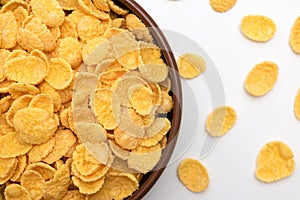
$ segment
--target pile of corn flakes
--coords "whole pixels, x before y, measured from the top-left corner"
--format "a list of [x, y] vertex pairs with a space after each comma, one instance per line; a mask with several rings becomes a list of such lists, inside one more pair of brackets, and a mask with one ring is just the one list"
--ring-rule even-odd
[[162, 58], [161, 50], [154, 43], [150, 32], [139, 18], [111, 0], [30, 0], [1, 0], [2, 7], [0, 11], [0, 162], [0, 199], [44, 200], [91, 199], [122, 199], [132, 195], [138, 188], [143, 175], [153, 170], [158, 162], [167, 143], [167, 134], [171, 127], [171, 123], [166, 116], [173, 108], [173, 101], [170, 95], [171, 84], [168, 74], [169, 70]]

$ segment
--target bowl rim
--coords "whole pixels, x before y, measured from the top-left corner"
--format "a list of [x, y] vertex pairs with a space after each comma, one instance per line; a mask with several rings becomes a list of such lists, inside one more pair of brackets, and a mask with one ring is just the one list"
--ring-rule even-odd
[[171, 157], [175, 147], [177, 140], [181, 121], [182, 101], [182, 91], [180, 79], [178, 72], [178, 67], [174, 55], [168, 42], [165, 36], [151, 16], [134, 0], [117, 0], [140, 19], [148, 28], [154, 38], [158, 45], [161, 49], [164, 59], [168, 66], [175, 70], [170, 70], [171, 84], [173, 95], [173, 107], [171, 115], [172, 117], [171, 124], [172, 124], [168, 137], [167, 145], [163, 152], [159, 162], [155, 168], [157, 168], [156, 170], [152, 171], [136, 192], [134, 192], [132, 196], [127, 199], [130, 200], [139, 200], [146, 195], [157, 181], [165, 169]]

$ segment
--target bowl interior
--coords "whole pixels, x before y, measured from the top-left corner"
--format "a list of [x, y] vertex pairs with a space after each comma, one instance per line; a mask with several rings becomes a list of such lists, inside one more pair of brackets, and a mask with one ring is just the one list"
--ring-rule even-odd
[[158, 27], [158, 26], [151, 17], [139, 4], [134, 1], [130, 0], [119, 0], [120, 5], [126, 8], [141, 19], [141, 20], [148, 28], [153, 37], [155, 42], [160, 48], [162, 52], [162, 57], [167, 65], [172, 69], [169, 74], [171, 81], [171, 94], [173, 98], [173, 109], [168, 115], [168, 117], [171, 121], [172, 126], [168, 134], [168, 139], [166, 148], [163, 151], [162, 156], [160, 160], [155, 169], [144, 176], [140, 183], [140, 188], [130, 197], [127, 199], [134, 200], [141, 199], [151, 188], [155, 183], [163, 172], [169, 161], [176, 144], [181, 118], [181, 110], [182, 94], [181, 87], [180, 78], [177, 72], [178, 71], [176, 61], [169, 45], [165, 37], [162, 32]]

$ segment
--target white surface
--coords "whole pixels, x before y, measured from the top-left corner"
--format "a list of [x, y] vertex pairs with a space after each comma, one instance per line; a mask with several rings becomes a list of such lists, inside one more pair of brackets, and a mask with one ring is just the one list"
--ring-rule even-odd
[[[182, 34], [193, 40], [204, 49], [214, 62], [222, 79], [226, 98], [226, 104], [233, 106], [236, 110], [238, 115], [237, 123], [229, 133], [220, 139], [211, 153], [201, 161], [208, 169], [211, 181], [208, 189], [202, 193], [193, 193], [187, 190], [179, 181], [176, 175], [177, 164], [184, 158], [189, 157], [199, 158], [204, 133], [204, 121], [213, 106], [209, 94], [209, 89], [202, 77], [183, 83], [190, 85], [195, 94], [195, 99], [198, 103], [198, 116], [194, 117], [193, 109], [185, 109], [184, 118], [174, 158], [157, 183], [144, 198], [146, 200], [159, 199], [190, 199], [217, 200], [222, 199], [239, 200], [268, 199], [277, 200], [286, 199], [293, 200], [300, 199], [300, 122], [295, 119], [293, 111], [293, 104], [295, 95], [300, 86], [300, 56], [293, 53], [288, 44], [290, 30], [295, 20], [299, 16], [300, 0], [284, 0], [265, 1], [257, 0], [238, 0], [235, 6], [226, 13], [217, 13], [212, 10], [208, 0], [181, 0], [177, 1], [159, 0], [136, 0], [140, 5], [151, 15], [161, 28], [171, 30]], [[288, 144], [292, 149], [295, 155], [296, 169], [292, 176], [276, 183], [266, 184], [258, 182], [254, 175], [256, 164], [256, 157], [261, 147], [266, 143], [273, 140], [281, 140]], [[251, 97], [244, 91], [243, 84], [246, 75], [254, 65], [265, 60], [271, 60], [277, 63], [279, 67], [279, 78], [273, 90], [265, 96], [257, 98]], [[239, 29], [239, 24], [242, 18], [249, 14], [259, 14], [271, 17], [277, 25], [277, 31], [274, 38], [266, 43], [256, 43], [244, 38]], [[184, 91], [184, 107], [193, 100], [193, 95], [188, 91]]]

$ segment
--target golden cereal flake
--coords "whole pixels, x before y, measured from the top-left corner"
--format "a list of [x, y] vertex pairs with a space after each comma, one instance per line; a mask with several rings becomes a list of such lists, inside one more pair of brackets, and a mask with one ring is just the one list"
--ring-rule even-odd
[[66, 17], [64, 20], [63, 24], [60, 27], [59, 25], [60, 34], [60, 38], [70, 37], [77, 38], [78, 38], [78, 35], [77, 30], [75, 25], [70, 19]]
[[206, 122], [206, 129], [208, 133], [212, 136], [217, 137], [222, 136], [225, 134], [232, 128], [236, 121], [237, 117], [235, 110], [232, 107], [228, 106], [221, 106], [216, 108], [208, 115]]
[[139, 184], [136, 178], [132, 174], [128, 173], [121, 173], [111, 172], [105, 179], [102, 188], [96, 193], [87, 197], [88, 200], [109, 199], [116, 199], [120, 200], [129, 197], [138, 189], [139, 185]]
[[167, 113], [171, 111], [173, 107], [173, 101], [172, 96], [169, 95], [167, 91], [162, 91], [162, 97], [161, 104], [158, 109], [158, 112], [161, 113]]
[[55, 133], [54, 138], [55, 140], [55, 144], [52, 151], [44, 158], [43, 157], [43, 161], [49, 164], [53, 164], [54, 162], [58, 160], [65, 155], [72, 146], [76, 143], [77, 139], [73, 133], [73, 132], [67, 129], [65, 130], [59, 130]]
[[184, 78], [191, 79], [196, 77], [203, 73], [206, 69], [206, 63], [204, 59], [200, 56], [196, 54], [190, 53], [184, 53], [177, 59], [178, 68], [180, 75]]
[[111, 150], [114, 154], [115, 155], [119, 158], [124, 159], [122, 160], [127, 160], [129, 156], [129, 151], [122, 148], [112, 140], [109, 140], [109, 146]]
[[298, 17], [294, 22], [293, 26], [292, 26], [289, 38], [289, 42], [290, 46], [295, 53], [300, 54], [300, 17]]
[[87, 41], [87, 43], [83, 46], [82, 51], [82, 56], [84, 63], [88, 65], [92, 65], [100, 63], [103, 59], [104, 60], [108, 53], [109, 49], [109, 42], [107, 38], [101, 37], [96, 37], [92, 39]]
[[82, 50], [81, 45], [78, 40], [78, 39], [71, 37], [65, 37], [67, 38], [60, 39], [58, 42], [58, 49], [57, 49], [59, 57], [64, 59], [73, 67], [77, 67], [82, 61], [81, 52]]
[[76, 123], [75, 125], [76, 133], [78, 137], [83, 143], [85, 142], [98, 143], [105, 142], [107, 138], [106, 135], [106, 131], [100, 124], [96, 123], [80, 122], [82, 123]]
[[0, 22], [1, 40], [1, 48], [5, 49], [9, 49], [14, 47], [17, 43], [17, 31], [18, 27], [16, 19], [12, 11], [7, 11], [9, 12], [1, 13], [0, 16]]
[[0, 153], [0, 157], [3, 158], [10, 158], [19, 156], [24, 155], [31, 150], [32, 146], [31, 144], [27, 144], [19, 141], [17, 137], [18, 137], [18, 133], [14, 132], [10, 132], [10, 133], [0, 137], [0, 146], [1, 144]]
[[295, 169], [295, 165], [294, 156], [292, 151], [289, 146], [284, 143], [280, 141], [273, 141], [268, 143], [261, 149], [257, 158], [256, 178], [261, 181], [264, 182], [268, 183], [278, 181], [292, 175]]
[[[35, 84], [41, 83], [43, 80], [47, 75], [47, 68], [45, 64], [41, 59], [34, 56], [29, 56], [27, 57], [20, 57], [12, 59], [5, 63], [5, 64], [7, 68], [6, 72], [8, 80], [12, 80], [20, 82], [20, 83]], [[35, 73], [38, 72], [40, 73]]]
[[38, 145], [34, 145], [30, 151], [29, 151], [27, 155], [28, 155], [28, 161], [31, 163], [33, 163], [41, 161], [48, 155], [53, 151], [55, 144], [55, 138], [53, 137], [45, 143]]
[[[7, 182], [13, 175], [18, 163], [16, 158], [0, 158], [1, 164], [0, 168], [1, 170], [0, 179], [0, 183], [1, 185]], [[13, 159], [13, 161], [10, 160]]]
[[13, 101], [14, 101], [10, 95], [6, 96], [0, 99], [0, 114], [3, 113], [5, 113], [11, 106]]
[[190, 158], [189, 158], [182, 160], [177, 169], [177, 174], [180, 181], [184, 184], [186, 188], [193, 192], [201, 192], [207, 189], [207, 188], [209, 184], [209, 176], [207, 171], [205, 167], [197, 160]]
[[[28, 10], [25, 8], [21, 6], [20, 6], [16, 8], [13, 12], [17, 22], [18, 27], [21, 27], [24, 20], [27, 18], [29, 14], [28, 15]], [[22, 1], [20, 0], [20, 2], [24, 2]]]
[[10, 179], [11, 181], [15, 182], [19, 182], [19, 180], [23, 172], [27, 166], [27, 157], [26, 155], [22, 155], [22, 156], [17, 157], [18, 161], [18, 164], [16, 169], [15, 169], [14, 173]]
[[8, 92], [10, 93], [12, 98], [15, 99], [16, 99], [26, 94], [33, 95], [35, 95], [39, 93], [40, 92], [38, 88], [32, 85], [24, 83], [12, 83], [8, 88]]
[[120, 15], [124, 15], [128, 14], [129, 11], [115, 4], [114, 1], [110, 0], [108, 0], [108, 3], [111, 10], [112, 11], [117, 14]]
[[91, 16], [86, 15], [80, 19], [77, 25], [77, 29], [79, 37], [84, 41], [90, 40], [100, 35], [99, 32], [99, 31], [101, 28], [101, 21], [98, 19]]
[[54, 108], [53, 101], [50, 95], [48, 94], [39, 94], [35, 96], [34, 96], [29, 105], [29, 107], [34, 108], [39, 108], [47, 110], [51, 115], [54, 111]]
[[13, 122], [15, 128], [18, 133], [19, 133], [18, 138], [22, 141], [31, 144], [41, 144], [47, 142], [54, 134], [57, 128], [58, 124], [58, 119], [56, 119], [49, 113], [44, 109], [38, 108], [25, 108], [18, 111], [17, 112], [14, 117]]
[[299, 121], [300, 119], [300, 89], [299, 91], [298, 89], [297, 94], [294, 101], [294, 112], [295, 116]]
[[55, 27], [60, 26], [63, 22], [65, 15], [64, 11], [63, 10], [60, 6], [58, 2], [55, 0], [50, 0], [46, 1], [42, 0], [31, 0], [31, 5], [33, 13], [42, 20], [43, 23], [50, 27]]
[[35, 171], [31, 170], [25, 170], [25, 171], [22, 175], [20, 181], [20, 185], [26, 188], [28, 192], [29, 192], [32, 199], [33, 200], [37, 200], [42, 199], [44, 193], [45, 187], [45, 181], [42, 176], [42, 175]]
[[153, 39], [147, 27], [146, 26], [136, 15], [132, 14], [128, 14], [125, 19], [126, 20], [125, 23], [127, 28], [135, 35], [137, 39], [147, 42], [152, 42], [153, 40]]
[[274, 86], [277, 81], [278, 77], [278, 71], [279, 69], [276, 63], [269, 61], [265, 61], [255, 65], [255, 66], [248, 74], [245, 81], [245, 88], [248, 93], [254, 96], [260, 96], [264, 95], [273, 89]]
[[61, 58], [52, 58], [50, 61], [49, 73], [48, 74], [45, 78], [45, 81], [49, 83], [53, 88], [60, 90], [65, 89], [70, 86], [71, 83], [73, 79], [73, 72], [71, 66], [68, 62]]
[[164, 64], [146, 64], [138, 66], [138, 69], [142, 77], [147, 80], [147, 81], [156, 83], [164, 81], [167, 78], [168, 74], [169, 71], [167, 66]]
[[75, 186], [77, 186], [79, 189], [80, 193], [85, 194], [93, 194], [99, 191], [103, 185], [104, 183], [105, 177], [103, 177], [98, 180], [91, 182], [85, 182], [78, 178], [74, 176], [72, 176], [72, 180]]
[[98, 10], [95, 6], [91, 0], [78, 0], [79, 8], [87, 14], [99, 19], [104, 20], [109, 19], [109, 14], [101, 10]]
[[42, 82], [39, 86], [40, 91], [42, 94], [46, 94], [50, 95], [53, 101], [54, 107], [54, 112], [56, 112], [60, 110], [62, 105], [62, 100], [60, 94], [51, 86], [46, 82]]
[[130, 150], [136, 148], [138, 144], [138, 138], [132, 137], [130, 134], [126, 134], [126, 132], [121, 130], [118, 128], [117, 127], [114, 131], [115, 142], [121, 147], [121, 148]]
[[151, 110], [152, 106], [153, 108], [153, 104], [152, 97], [153, 94], [152, 89], [146, 86], [144, 86], [140, 87], [134, 88], [132, 92], [130, 90], [128, 95], [129, 97], [129, 101], [132, 106], [136, 111], [138, 113], [144, 116], [150, 114]]
[[4, 5], [3, 5], [1, 9], [1, 13], [4, 13], [10, 11], [14, 12], [14, 10], [20, 7], [22, 7], [26, 9], [28, 9], [28, 3], [22, 0], [14, 0], [10, 1]]
[[271, 18], [265, 16], [259, 15], [246, 15], [242, 20], [241, 25], [240, 23], [241, 30], [245, 37], [246, 37], [251, 40], [259, 42], [265, 42], [271, 39], [274, 35], [276, 31], [276, 25]]
[[63, 200], [85, 200], [85, 195], [79, 192], [79, 190], [69, 190], [66, 194], [62, 199]]
[[108, 0], [93, 0], [93, 2], [96, 8], [100, 10], [102, 10], [107, 12], [111, 11], [110, 10], [108, 3]]
[[17, 41], [20, 46], [24, 49], [28, 51], [33, 51], [31, 50], [37, 49], [41, 51], [45, 50], [44, 49], [44, 44], [43, 44], [41, 39], [35, 34], [33, 32], [23, 28], [19, 28], [17, 37]]
[[21, 200], [19, 199], [26, 200], [32, 200], [32, 199], [29, 192], [28, 192], [26, 188], [18, 184], [10, 184], [5, 188], [4, 195], [6, 200]]
[[35, 163], [29, 164], [26, 169], [27, 170], [32, 170], [37, 172], [42, 175], [43, 179], [46, 181], [53, 179], [54, 176], [56, 172], [56, 169], [49, 165], [45, 163], [41, 162], [37, 162]]
[[79, 5], [77, 0], [57, 0], [57, 1], [61, 7], [65, 10], [74, 10], [78, 8], [79, 6]]
[[217, 12], [225, 12], [231, 9], [235, 4], [237, 0], [210, 0], [210, 4], [213, 10], [215, 10]]
[[104, 128], [108, 130], [112, 130], [116, 128], [118, 126], [119, 120], [119, 107], [118, 105], [114, 106], [113, 103], [113, 93], [111, 90], [105, 89], [99, 89], [96, 91], [95, 98], [95, 103], [94, 107], [97, 118], [100, 123]]

